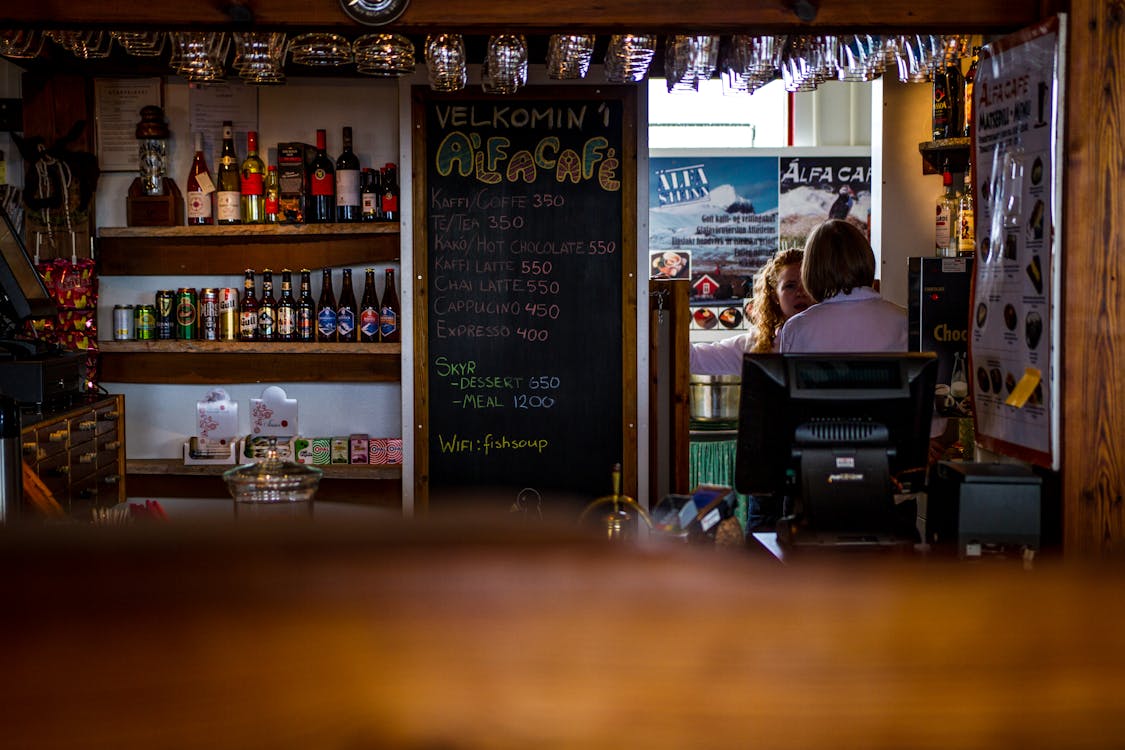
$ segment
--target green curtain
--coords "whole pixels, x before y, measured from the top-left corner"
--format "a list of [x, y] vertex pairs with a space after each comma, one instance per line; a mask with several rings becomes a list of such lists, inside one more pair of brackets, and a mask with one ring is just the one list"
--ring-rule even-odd
[[[693, 436], [689, 444], [689, 486], [694, 487], [700, 484], [714, 484], [731, 487], [735, 486], [736, 439], [731, 438], [717, 439], [704, 437], [700, 440]], [[738, 504], [735, 513], [745, 533], [748, 526], [747, 512], [748, 499], [745, 495], [737, 494]]]

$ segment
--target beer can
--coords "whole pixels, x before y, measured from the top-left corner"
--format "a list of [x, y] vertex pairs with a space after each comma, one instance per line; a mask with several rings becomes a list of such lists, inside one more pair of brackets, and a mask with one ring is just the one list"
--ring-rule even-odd
[[133, 340], [135, 335], [134, 320], [134, 309], [132, 305], [115, 305], [113, 309], [114, 340]]
[[179, 288], [176, 293], [175, 304], [176, 316], [175, 331], [177, 339], [190, 340], [197, 338], [198, 318], [198, 307], [196, 290], [192, 288]]
[[218, 292], [218, 317], [219, 339], [226, 341], [237, 340], [239, 333], [239, 323], [238, 319], [239, 307], [239, 297], [238, 290], [234, 288], [220, 288]]
[[156, 311], [153, 305], [142, 304], [134, 307], [134, 331], [136, 340], [152, 340], [156, 338]]
[[215, 288], [202, 288], [199, 294], [199, 321], [200, 339], [207, 341], [219, 341], [219, 290]]
[[157, 338], [163, 340], [173, 339], [175, 331], [175, 292], [170, 289], [164, 289], [156, 292], [155, 299]]

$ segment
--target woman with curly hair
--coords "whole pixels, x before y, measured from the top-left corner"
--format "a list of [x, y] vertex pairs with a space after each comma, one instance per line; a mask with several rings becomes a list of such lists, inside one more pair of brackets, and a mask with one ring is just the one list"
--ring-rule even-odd
[[755, 278], [751, 318], [755, 328], [750, 332], [719, 341], [691, 345], [691, 373], [703, 375], [741, 375], [743, 355], [747, 352], [768, 352], [776, 350], [776, 337], [783, 323], [789, 318], [814, 304], [801, 282], [802, 249], [779, 250], [759, 271]]

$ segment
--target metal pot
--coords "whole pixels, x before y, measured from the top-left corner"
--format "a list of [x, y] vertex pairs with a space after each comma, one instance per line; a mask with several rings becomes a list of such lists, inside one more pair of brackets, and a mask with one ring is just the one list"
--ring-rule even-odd
[[690, 379], [690, 415], [692, 420], [704, 422], [719, 422], [738, 421], [741, 378], [735, 375], [692, 375]]

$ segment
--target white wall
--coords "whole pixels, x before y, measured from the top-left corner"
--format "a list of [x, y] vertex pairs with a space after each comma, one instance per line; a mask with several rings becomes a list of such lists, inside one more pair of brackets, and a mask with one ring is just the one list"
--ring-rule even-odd
[[873, 210], [872, 243], [880, 260], [881, 291], [886, 298], [905, 306], [907, 302], [907, 257], [932, 254], [934, 230], [933, 203], [942, 188], [940, 175], [922, 175], [922, 159], [917, 145], [931, 138], [931, 86], [927, 84], [900, 83], [892, 72], [883, 76], [873, 84], [872, 111], [872, 160], [874, 173], [879, 179], [873, 191], [873, 203], [879, 210]]

